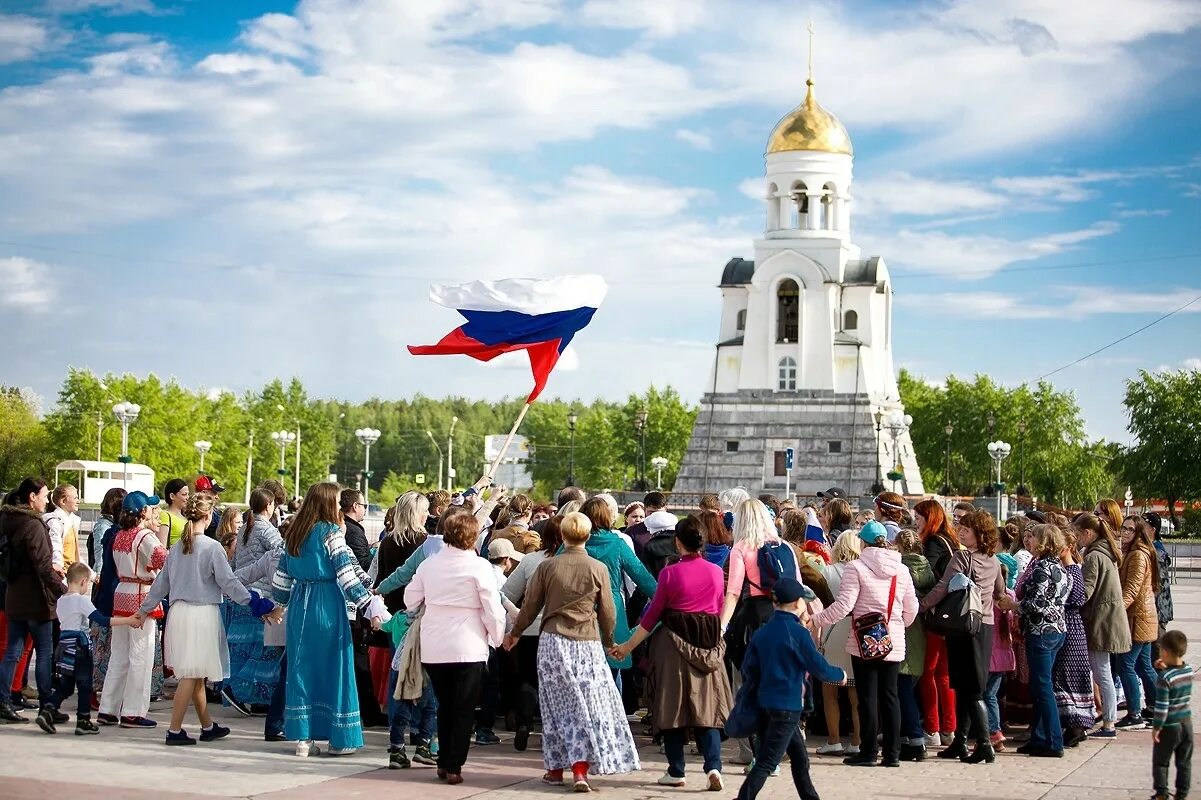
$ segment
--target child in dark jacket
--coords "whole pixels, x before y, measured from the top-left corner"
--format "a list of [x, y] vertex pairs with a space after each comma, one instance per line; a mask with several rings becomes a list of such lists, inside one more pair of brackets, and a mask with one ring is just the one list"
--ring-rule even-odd
[[749, 644], [742, 668], [743, 682], [755, 687], [754, 698], [759, 708], [759, 726], [755, 761], [738, 794], [738, 800], [754, 800], [770, 774], [777, 768], [786, 752], [789, 757], [795, 785], [801, 800], [820, 800], [809, 774], [808, 755], [799, 725], [804, 709], [804, 689], [807, 673], [813, 673], [818, 680], [829, 683], [846, 684], [845, 671], [830, 665], [818, 651], [810, 634], [800, 620], [806, 589], [793, 578], [780, 578], [772, 591], [776, 609], [774, 614], [755, 634]]

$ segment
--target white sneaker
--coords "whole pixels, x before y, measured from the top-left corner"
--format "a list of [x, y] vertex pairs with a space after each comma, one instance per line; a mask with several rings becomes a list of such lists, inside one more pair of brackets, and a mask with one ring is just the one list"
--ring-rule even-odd
[[847, 745], [845, 749], [846, 755], [851, 756], [860, 755], [860, 746], [852, 745]]
[[843, 755], [846, 749], [842, 743], [838, 743], [832, 744], [828, 743], [818, 747], [816, 751], [816, 755]]
[[720, 772], [716, 770], [712, 770], [707, 773], [709, 791], [722, 791], [724, 787], [722, 776]]
[[937, 747], [941, 746], [941, 739], [939, 733], [926, 733], [924, 738], [926, 747]]
[[295, 752], [297, 757], [312, 757], [320, 754], [320, 748], [316, 743], [310, 740], [297, 741]]
[[662, 786], [683, 787], [686, 785], [686, 781], [684, 777], [677, 777], [673, 776], [666, 772], [663, 776], [658, 779], [657, 783]]
[[942, 746], [948, 746], [953, 743], [954, 739], [954, 732], [941, 732], [940, 735], [940, 742]]

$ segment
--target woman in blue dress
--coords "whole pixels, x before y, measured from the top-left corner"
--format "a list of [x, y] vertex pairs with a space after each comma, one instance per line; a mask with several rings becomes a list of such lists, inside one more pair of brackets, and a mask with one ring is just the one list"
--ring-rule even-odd
[[318, 483], [310, 487], [302, 505], [284, 537], [285, 548], [273, 580], [274, 601], [286, 607], [287, 673], [284, 731], [289, 740], [297, 740], [296, 755], [309, 756], [320, 752], [313, 740], [328, 740], [331, 755], [348, 755], [364, 745], [355, 680], [353, 651], [347, 603], [364, 610], [371, 602], [370, 582], [345, 542], [339, 505], [339, 487], [333, 483]]

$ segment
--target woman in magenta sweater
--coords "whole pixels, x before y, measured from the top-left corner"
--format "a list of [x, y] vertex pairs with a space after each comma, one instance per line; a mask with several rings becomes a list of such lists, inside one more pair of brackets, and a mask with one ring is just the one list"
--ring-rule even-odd
[[681, 787], [685, 785], [685, 742], [691, 731], [703, 756], [709, 791], [722, 791], [721, 733], [732, 704], [732, 693], [724, 665], [725, 645], [721, 635], [720, 613], [723, 599], [723, 571], [700, 555], [705, 545], [703, 521], [693, 514], [676, 525], [675, 544], [681, 560], [662, 569], [657, 589], [640, 622], [628, 642], [615, 646], [610, 655], [620, 660], [650, 636], [647, 694], [655, 732], [661, 732], [669, 771], [658, 781], [660, 785]]

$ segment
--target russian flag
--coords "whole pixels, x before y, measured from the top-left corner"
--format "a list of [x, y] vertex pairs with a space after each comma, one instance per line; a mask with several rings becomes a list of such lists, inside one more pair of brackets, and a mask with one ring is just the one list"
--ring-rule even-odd
[[435, 303], [458, 311], [467, 321], [442, 338], [437, 344], [407, 347], [412, 355], [440, 355], [463, 354], [485, 363], [504, 353], [520, 350], [527, 351], [535, 383], [527, 402], [532, 403], [544, 389], [549, 375], [575, 334], [588, 325], [607, 293], [607, 284], [599, 275], [580, 275], [541, 279], [507, 279], [495, 281], [477, 281], [459, 285], [433, 285], [429, 297]]

